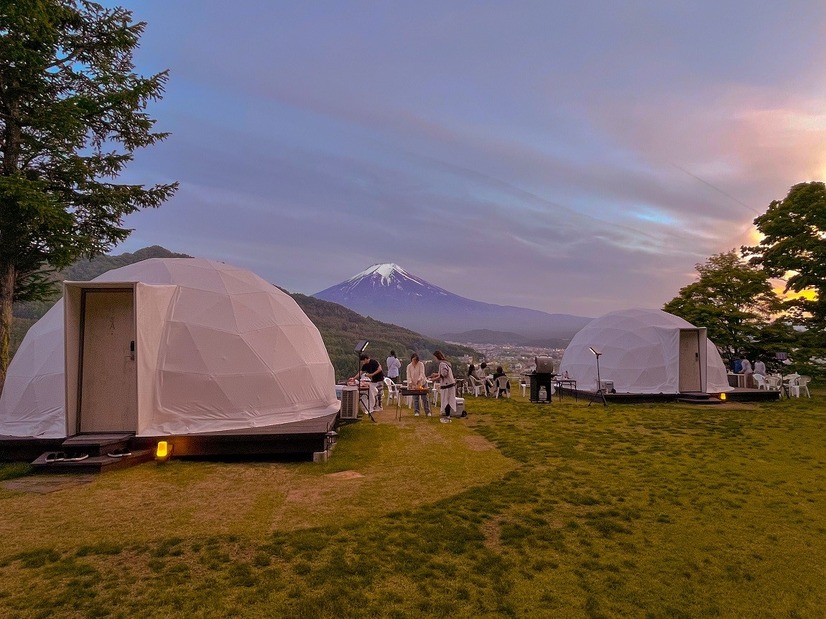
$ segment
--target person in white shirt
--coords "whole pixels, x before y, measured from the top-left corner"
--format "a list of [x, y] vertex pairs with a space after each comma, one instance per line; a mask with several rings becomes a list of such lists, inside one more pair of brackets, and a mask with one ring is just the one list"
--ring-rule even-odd
[[754, 374], [757, 374], [765, 376], [766, 374], [766, 368], [765, 364], [762, 359], [758, 358], [754, 365]]
[[439, 380], [441, 393], [440, 398], [441, 420], [444, 424], [451, 421], [451, 413], [457, 411], [456, 392], [456, 383], [451, 366], [442, 352], [437, 350], [433, 354], [439, 363], [438, 371], [431, 375], [432, 380]]
[[396, 356], [395, 350], [390, 350], [390, 356], [386, 360], [387, 376], [392, 379], [394, 383], [399, 383], [401, 364], [400, 360]]
[[485, 388], [486, 396], [490, 396], [491, 390], [493, 384], [491, 378], [487, 374], [486, 370], [487, 364], [483, 361], [478, 368], [477, 366], [474, 377], [480, 381], [481, 381]]
[[[423, 388], [427, 387], [424, 364], [420, 362], [418, 355], [414, 352], [411, 356], [411, 363], [406, 367], [407, 385], [409, 389]], [[414, 404], [414, 416], [419, 416], [420, 412], [420, 401], [423, 402], [425, 413], [427, 417], [431, 416], [430, 404], [427, 396], [427, 392], [422, 394], [411, 396]]]

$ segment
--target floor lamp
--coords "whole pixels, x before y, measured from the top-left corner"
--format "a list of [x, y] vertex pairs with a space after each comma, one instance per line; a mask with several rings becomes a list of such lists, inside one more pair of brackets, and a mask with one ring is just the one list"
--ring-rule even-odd
[[[599, 358], [603, 353], [598, 351], [594, 347], [589, 347], [589, 349], [594, 355], [596, 359], [597, 379], [598, 389], [596, 395], [600, 396], [603, 402], [603, 406], [607, 406], [607, 403], [602, 386], [600, 373]], [[588, 406], [590, 407], [594, 400], [595, 399], [591, 399]]]
[[[361, 371], [361, 363], [360, 356], [369, 344], [369, 340], [359, 340], [355, 346], [354, 351], [358, 356], [358, 362], [357, 379], [359, 382], [359, 389], [360, 387], [360, 378], [358, 378]], [[376, 422], [372, 415], [372, 404], [369, 389], [368, 391], [366, 412], [371, 421]]]

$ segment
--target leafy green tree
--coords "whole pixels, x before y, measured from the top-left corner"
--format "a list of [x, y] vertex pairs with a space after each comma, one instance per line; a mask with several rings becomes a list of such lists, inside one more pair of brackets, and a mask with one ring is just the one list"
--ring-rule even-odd
[[796, 323], [805, 327], [806, 331], [800, 334], [799, 356], [809, 359], [826, 357], [826, 184], [822, 182], [809, 182], [794, 185], [783, 200], [771, 202], [766, 213], [756, 218], [753, 223], [764, 237], [757, 246], [742, 248], [743, 255], [750, 256], [750, 264], [761, 266], [770, 276], [785, 279], [785, 292], [802, 293], [799, 297], [786, 302], [785, 307]]
[[781, 322], [773, 323], [773, 317], [781, 308], [780, 300], [774, 291], [768, 276], [763, 270], [742, 261], [735, 250], [711, 256], [705, 263], [695, 265], [699, 275], [699, 280], [680, 289], [678, 295], [663, 307], [664, 311], [677, 315], [697, 326], [707, 328], [709, 337], [719, 348], [723, 357], [729, 361], [741, 350], [753, 358], [784, 348], [786, 339], [791, 336], [790, 330]]
[[108, 8], [86, 0], [0, 0], [0, 391], [8, 364], [13, 301], [41, 299], [52, 291], [50, 271], [70, 264], [78, 257], [103, 253], [128, 236], [131, 231], [123, 227], [123, 217], [142, 208], [158, 206], [178, 188], [176, 183], [150, 186], [113, 182], [133, 158], [134, 151], [163, 139], [168, 134], [153, 131], [155, 122], [146, 112], [147, 104], [162, 97], [167, 71], [146, 78], [135, 73], [132, 57], [146, 24], [133, 21], [131, 12], [120, 7]]

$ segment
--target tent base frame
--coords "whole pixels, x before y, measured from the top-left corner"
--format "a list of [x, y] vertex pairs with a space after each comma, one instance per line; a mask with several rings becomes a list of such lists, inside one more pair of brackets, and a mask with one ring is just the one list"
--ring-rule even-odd
[[[333, 443], [331, 436], [338, 420], [338, 412], [314, 419], [252, 429], [196, 434], [141, 437], [126, 433], [107, 435], [77, 435], [67, 438], [54, 438], [46, 439], [0, 436], [0, 461], [33, 461], [35, 465], [41, 460], [45, 468], [38, 465], [36, 469], [57, 471], [59, 462], [45, 462], [48, 452], [86, 452], [90, 457], [81, 462], [67, 463], [75, 471], [105, 462], [100, 471], [118, 468], [114, 463], [136, 462], [138, 453], [147, 460], [152, 460], [158, 441], [165, 441], [172, 445], [172, 457], [206, 457], [242, 459], [270, 458], [294, 460], [319, 460], [328, 456], [315, 456], [319, 453], [328, 453]], [[119, 449], [126, 449], [132, 452], [132, 456], [118, 458], [107, 455]]]

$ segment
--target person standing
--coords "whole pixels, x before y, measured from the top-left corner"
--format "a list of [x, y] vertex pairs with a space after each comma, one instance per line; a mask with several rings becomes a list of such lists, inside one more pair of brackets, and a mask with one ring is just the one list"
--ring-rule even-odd
[[752, 376], [753, 372], [751, 363], [748, 359], [744, 357], [741, 361], [741, 372], [744, 376], [744, 383], [747, 388], [753, 388], [753, 380]]
[[[376, 401], [373, 410], [382, 410], [381, 401], [383, 394], [383, 384], [384, 376], [382, 367], [378, 361], [372, 359], [365, 353], [361, 353], [359, 357], [361, 364], [360, 374], [365, 374], [370, 381], [368, 396], [371, 401]], [[359, 379], [359, 375], [353, 378]]]
[[[425, 373], [424, 364], [420, 362], [418, 355], [414, 352], [411, 356], [411, 363], [407, 366], [406, 371], [408, 389], [426, 389], [427, 385]], [[426, 391], [424, 393], [411, 396], [414, 404], [414, 416], [420, 416], [420, 402], [423, 403], [426, 416], [431, 418], [431, 413], [429, 400]]]
[[755, 362], [754, 367], [754, 374], [758, 374], [764, 376], [766, 375], [766, 367], [764, 362], [762, 358], [758, 358]]
[[399, 383], [401, 364], [400, 360], [398, 359], [394, 350], [390, 350], [390, 356], [386, 358], [387, 376], [392, 379], [394, 383]]
[[456, 395], [456, 383], [451, 366], [442, 352], [437, 350], [433, 354], [439, 364], [438, 371], [432, 374], [431, 379], [440, 381], [440, 399], [441, 421], [446, 423], [451, 421], [451, 413], [457, 410]]

